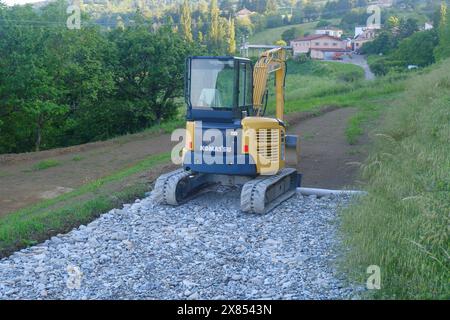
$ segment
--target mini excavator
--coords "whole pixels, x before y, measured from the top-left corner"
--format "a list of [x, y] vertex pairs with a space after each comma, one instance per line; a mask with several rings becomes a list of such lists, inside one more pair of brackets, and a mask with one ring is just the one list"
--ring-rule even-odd
[[[266, 213], [293, 195], [301, 181], [301, 176], [295, 168], [287, 168], [286, 163], [286, 148], [294, 148], [298, 162], [299, 146], [298, 136], [286, 135], [286, 127], [283, 121], [284, 111], [284, 92], [286, 72], [286, 51], [282, 48], [274, 48], [263, 53], [258, 59], [254, 66], [250, 59], [235, 57], [211, 57], [195, 56], [186, 58], [185, 87], [185, 100], [187, 105], [185, 145], [181, 152], [182, 168], [162, 175], [157, 179], [152, 195], [154, 200], [161, 204], [178, 205], [187, 201], [211, 184], [220, 184], [228, 186], [241, 186], [240, 205], [242, 211], [257, 214]], [[274, 74], [276, 103], [275, 117], [266, 116], [268, 96], [268, 82], [271, 74]]]

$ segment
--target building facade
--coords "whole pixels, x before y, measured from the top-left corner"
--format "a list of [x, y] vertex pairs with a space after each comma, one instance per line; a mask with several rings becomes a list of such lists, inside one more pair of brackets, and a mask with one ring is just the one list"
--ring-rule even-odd
[[375, 39], [377, 31], [377, 29], [369, 28], [363, 28], [361, 32], [357, 32], [355, 27], [355, 32], [356, 36], [353, 40], [353, 50], [355, 51], [359, 51], [364, 44]]
[[339, 38], [327, 35], [315, 34], [317, 35], [313, 35], [295, 39], [290, 42], [293, 52], [294, 56], [302, 54], [310, 54], [312, 59], [327, 59], [336, 53], [347, 52], [347, 42]]
[[328, 27], [324, 28], [316, 29], [315, 34], [320, 35], [327, 35], [332, 36], [337, 38], [341, 38], [343, 34], [343, 30], [337, 28], [332, 27]]

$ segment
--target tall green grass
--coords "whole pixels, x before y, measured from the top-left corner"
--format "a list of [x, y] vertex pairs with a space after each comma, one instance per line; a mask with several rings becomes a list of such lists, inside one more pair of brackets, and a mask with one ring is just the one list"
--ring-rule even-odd
[[[365, 85], [363, 68], [355, 65], [332, 62], [310, 60], [303, 62], [297, 62], [290, 59], [287, 64], [287, 75], [285, 89], [285, 109], [286, 113], [311, 110], [325, 105], [334, 104], [334, 100], [337, 95], [346, 94]], [[269, 93], [269, 102], [268, 106], [269, 114], [274, 112], [276, 103], [274, 86], [270, 80], [268, 85]]]
[[396, 105], [389, 109], [385, 117], [383, 126], [376, 133], [374, 150], [362, 168], [362, 175], [367, 183], [367, 195], [342, 212], [342, 230], [346, 245], [350, 247], [343, 266], [352, 276], [364, 282], [367, 277], [366, 270], [369, 265], [378, 265], [381, 269], [381, 289], [368, 292], [372, 298], [403, 299], [450, 299], [450, 246], [449, 237], [450, 215], [450, 59], [443, 63], [434, 67], [428, 74], [422, 74], [410, 79], [406, 83], [406, 90], [397, 101]]

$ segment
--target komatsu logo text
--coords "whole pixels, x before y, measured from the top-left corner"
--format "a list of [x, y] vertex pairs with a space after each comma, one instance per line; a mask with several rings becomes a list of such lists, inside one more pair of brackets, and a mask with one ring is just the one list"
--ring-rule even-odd
[[232, 152], [232, 148], [231, 147], [219, 146], [213, 146], [209, 145], [205, 146], [201, 145], [203, 146], [200, 146], [200, 151], [207, 152], [221, 152], [221, 153], [225, 152], [229, 153]]

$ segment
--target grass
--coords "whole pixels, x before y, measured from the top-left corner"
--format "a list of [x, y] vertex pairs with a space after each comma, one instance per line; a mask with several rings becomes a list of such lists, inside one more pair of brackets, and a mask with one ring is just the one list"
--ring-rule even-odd
[[[35, 205], [17, 211], [0, 218], [0, 256], [5, 255], [17, 249], [45, 239], [49, 236], [69, 230], [73, 227], [90, 221], [101, 213], [109, 210], [127, 201], [143, 195], [143, 190], [148, 190], [148, 186], [141, 184], [127, 186], [121, 191], [109, 195], [108, 186], [115, 182], [124, 181], [129, 177], [149, 170], [158, 164], [167, 163], [170, 159], [170, 152], [151, 156], [132, 166], [84, 185], [70, 192], [51, 199], [40, 202]], [[80, 197], [84, 197], [84, 201], [79, 201]]]
[[377, 96], [367, 100], [365, 103], [360, 105], [356, 114], [349, 119], [347, 127], [345, 131], [346, 139], [349, 144], [353, 145], [357, 143], [359, 139], [364, 133], [369, 125], [373, 123], [374, 120], [378, 119], [383, 111], [388, 107], [394, 106], [397, 101], [399, 94], [398, 92], [390, 92], [386, 93], [381, 93]]
[[342, 231], [346, 246], [350, 248], [342, 265], [344, 270], [356, 280], [364, 284], [367, 278], [366, 269], [369, 265], [378, 265], [381, 269], [381, 289], [369, 292], [368, 297], [386, 299], [450, 299], [449, 279], [450, 275], [449, 229], [450, 215], [450, 59], [438, 65], [433, 67], [429, 74], [421, 74], [408, 80], [405, 85], [406, 91], [396, 99], [395, 108], [389, 108], [385, 117], [383, 126], [377, 130], [374, 149], [362, 169], [362, 176], [367, 184], [368, 195], [360, 199], [342, 213]]
[[61, 164], [58, 160], [52, 159], [48, 159], [39, 162], [32, 166], [32, 170], [34, 171], [38, 171], [43, 170], [50, 168], [55, 167]]
[[[306, 33], [306, 32], [313, 33], [317, 24], [317, 20], [316, 22], [310, 22], [301, 24], [291, 25], [274, 28], [266, 29], [260, 32], [258, 32], [249, 37], [249, 44], [263, 44], [272, 45], [275, 41], [280, 40], [283, 32], [293, 27], [298, 28], [302, 30]], [[329, 24], [334, 24], [339, 22], [339, 19], [331, 19]]]
[[[373, 120], [378, 118], [381, 112], [405, 87], [405, 75], [391, 75], [371, 81], [364, 81], [364, 72], [362, 68], [356, 65], [324, 61], [307, 61], [303, 63], [296, 62], [291, 60], [288, 64], [288, 70], [286, 82], [286, 97], [285, 110], [286, 114], [296, 112], [317, 110], [325, 106], [350, 107], [358, 108], [356, 114], [350, 118], [346, 131], [347, 141], [351, 144], [355, 144], [364, 132], [364, 127]], [[269, 95], [268, 114], [274, 114], [275, 106], [275, 97], [272, 86], [269, 86]]]
[[[364, 73], [361, 67], [349, 64], [309, 60], [302, 63], [289, 60], [287, 66], [287, 73], [285, 93], [285, 112], [288, 113], [302, 111], [309, 111], [328, 104], [327, 97], [333, 98], [340, 93], [347, 93], [360, 86], [363, 82]], [[270, 84], [274, 82], [269, 79], [269, 100], [268, 109], [270, 113], [274, 113], [275, 107], [275, 96], [274, 87]], [[352, 77], [354, 81], [346, 81]]]
[[85, 158], [84, 157], [77, 155], [76, 157], [75, 155], [72, 159], [72, 161], [79, 162], [77, 161], [81, 161]]

